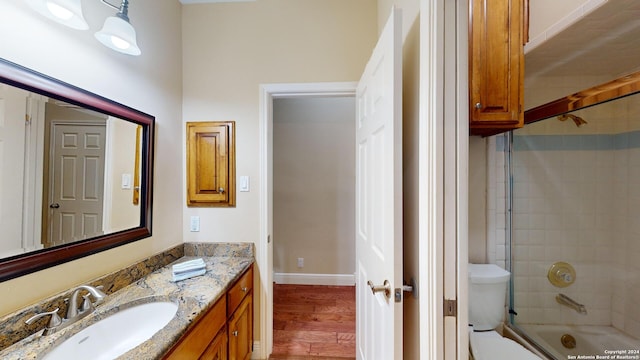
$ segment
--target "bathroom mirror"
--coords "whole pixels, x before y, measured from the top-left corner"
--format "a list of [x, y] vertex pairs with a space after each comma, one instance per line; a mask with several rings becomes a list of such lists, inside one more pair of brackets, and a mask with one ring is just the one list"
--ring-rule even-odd
[[151, 236], [151, 227], [154, 117], [0, 58], [0, 282]]

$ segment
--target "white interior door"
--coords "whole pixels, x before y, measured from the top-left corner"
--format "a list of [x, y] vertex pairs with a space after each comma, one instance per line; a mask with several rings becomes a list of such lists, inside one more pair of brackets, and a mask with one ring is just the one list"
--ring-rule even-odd
[[394, 288], [400, 288], [399, 295], [402, 296], [402, 123], [401, 115], [402, 97], [401, 73], [402, 69], [401, 10], [394, 9], [382, 33], [357, 87], [356, 134], [356, 305], [357, 360], [379, 360], [402, 359], [402, 299], [396, 299]]
[[92, 237], [102, 233], [102, 218], [104, 195], [105, 131], [105, 124], [79, 124], [53, 123], [51, 130], [51, 169], [50, 192], [51, 200], [49, 206], [52, 219], [50, 231], [50, 245], [58, 245]]

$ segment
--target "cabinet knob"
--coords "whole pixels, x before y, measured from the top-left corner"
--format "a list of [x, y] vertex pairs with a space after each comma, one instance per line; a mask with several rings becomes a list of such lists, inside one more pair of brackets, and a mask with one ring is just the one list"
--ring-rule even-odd
[[232, 334], [235, 338], [236, 337], [238, 336], [238, 331], [236, 330], [232, 332]]
[[481, 109], [482, 108], [482, 104], [479, 102], [475, 104], [475, 108], [477, 109]]
[[218, 193], [224, 193], [224, 191], [225, 191], [223, 187], [220, 187], [218, 191], [220, 192]]
[[246, 293], [248, 290], [248, 288], [246, 287], [242, 287], [241, 290], [242, 292]]

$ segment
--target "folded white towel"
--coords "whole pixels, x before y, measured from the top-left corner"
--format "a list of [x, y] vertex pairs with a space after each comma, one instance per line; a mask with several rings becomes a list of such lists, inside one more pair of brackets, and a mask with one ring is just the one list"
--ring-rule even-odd
[[204, 269], [207, 266], [202, 258], [192, 260], [183, 262], [172, 266], [172, 270], [174, 274], [177, 274], [191, 271]]
[[206, 273], [206, 269], [202, 269], [198, 270], [194, 270], [178, 274], [174, 273], [173, 276], [172, 281], [175, 282], [187, 279], [193, 277], [204, 275]]

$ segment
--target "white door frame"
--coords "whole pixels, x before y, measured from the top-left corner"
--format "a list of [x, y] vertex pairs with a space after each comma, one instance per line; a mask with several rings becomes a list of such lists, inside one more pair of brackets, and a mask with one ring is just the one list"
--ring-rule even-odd
[[[468, 335], [467, 330], [468, 316], [467, 273], [468, 251], [468, 53], [467, 27], [468, 4], [464, 1], [436, 0], [432, 1], [420, 0], [420, 36], [419, 133], [419, 211], [420, 215], [419, 238], [419, 275], [420, 339], [420, 359], [468, 359]], [[457, 300], [457, 317], [443, 316], [443, 299]]]
[[357, 82], [329, 82], [325, 83], [298, 83], [264, 84], [260, 86], [259, 128], [260, 178], [260, 236], [256, 246], [257, 264], [259, 271], [260, 290], [260, 327], [258, 331], [261, 342], [253, 344], [255, 350], [252, 359], [265, 359], [272, 353], [273, 339], [273, 245], [271, 241], [271, 235], [273, 231], [273, 99], [280, 98], [326, 96], [336, 96], [355, 97]]

